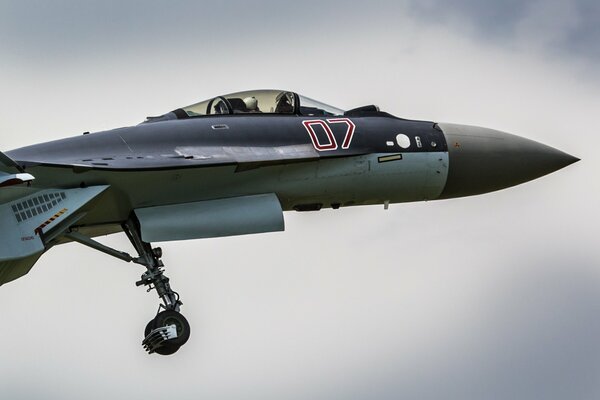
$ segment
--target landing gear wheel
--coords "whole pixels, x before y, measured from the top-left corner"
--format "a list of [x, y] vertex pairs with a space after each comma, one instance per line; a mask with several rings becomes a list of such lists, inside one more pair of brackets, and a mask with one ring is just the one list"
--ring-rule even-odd
[[166, 310], [159, 313], [154, 320], [154, 328], [172, 325], [175, 325], [177, 336], [178, 337], [168, 340], [169, 345], [183, 346], [187, 342], [190, 336], [190, 325], [183, 315], [173, 310]]
[[[156, 353], [162, 355], [170, 355], [178, 351], [181, 346], [186, 343], [190, 335], [190, 328], [189, 324], [183, 315], [173, 310], [165, 310], [157, 315], [154, 319], [150, 320], [146, 326], [144, 332], [144, 347], [151, 353]], [[160, 328], [170, 329], [173, 337], [169, 338], [164, 334], [157, 334], [156, 332], [161, 330]]]
[[[178, 345], [169, 344], [165, 344], [160, 347], [155, 349], [154, 353], [162, 355], [170, 355], [175, 353], [181, 347]], [[147, 337], [150, 332], [156, 327], [155, 324], [155, 319], [151, 319], [148, 323], [145, 328], [144, 333], [144, 337]]]

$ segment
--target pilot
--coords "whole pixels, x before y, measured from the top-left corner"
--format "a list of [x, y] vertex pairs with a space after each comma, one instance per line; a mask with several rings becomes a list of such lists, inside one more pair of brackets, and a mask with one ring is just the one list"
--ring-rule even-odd
[[246, 106], [247, 112], [252, 113], [259, 113], [261, 112], [258, 106], [258, 100], [254, 97], [247, 97], [243, 99], [243, 100]]

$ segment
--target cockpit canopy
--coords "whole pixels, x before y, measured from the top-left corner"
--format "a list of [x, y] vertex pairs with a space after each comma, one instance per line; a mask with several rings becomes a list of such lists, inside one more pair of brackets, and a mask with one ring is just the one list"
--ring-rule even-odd
[[344, 114], [343, 110], [322, 103], [289, 91], [273, 90], [255, 90], [234, 93], [217, 97], [174, 110], [173, 112], [161, 117], [149, 118], [148, 122], [167, 119], [183, 119], [214, 115], [251, 114], [285, 114], [315, 116], [339, 116]]

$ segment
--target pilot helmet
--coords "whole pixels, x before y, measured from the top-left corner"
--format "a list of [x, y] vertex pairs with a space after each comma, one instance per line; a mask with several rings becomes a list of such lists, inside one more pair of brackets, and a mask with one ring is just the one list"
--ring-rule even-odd
[[258, 111], [258, 102], [256, 98], [254, 97], [247, 97], [243, 99], [247, 109], [250, 111]]

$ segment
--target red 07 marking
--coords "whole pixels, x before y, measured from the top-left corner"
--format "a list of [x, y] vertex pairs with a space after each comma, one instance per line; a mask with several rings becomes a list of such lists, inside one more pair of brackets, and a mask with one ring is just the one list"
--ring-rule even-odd
[[[315, 148], [319, 151], [324, 151], [335, 150], [338, 146], [335, 137], [332, 132], [329, 126], [322, 120], [304, 120], [303, 124], [307, 130]], [[313, 128], [313, 125], [318, 125], [322, 126], [324, 130], [327, 135], [329, 143], [322, 144]]]
[[[326, 119], [327, 123], [322, 120], [306, 120], [302, 122], [307, 131], [316, 150], [321, 151], [329, 151], [338, 149], [338, 145], [329, 124], [339, 124], [341, 123], [346, 124], [347, 128], [341, 148], [344, 149], [348, 149], [352, 141], [356, 126], [349, 118], [334, 118], [332, 119]], [[327, 137], [327, 142], [322, 144], [313, 127], [316, 125], [321, 126], [325, 132]]]
[[345, 123], [347, 125], [347, 129], [344, 140], [342, 144], [342, 149], [348, 149], [351, 143], [355, 129], [355, 125], [350, 119], [346, 118], [336, 118], [334, 119], [327, 119], [327, 122], [331, 124], [341, 123]]

